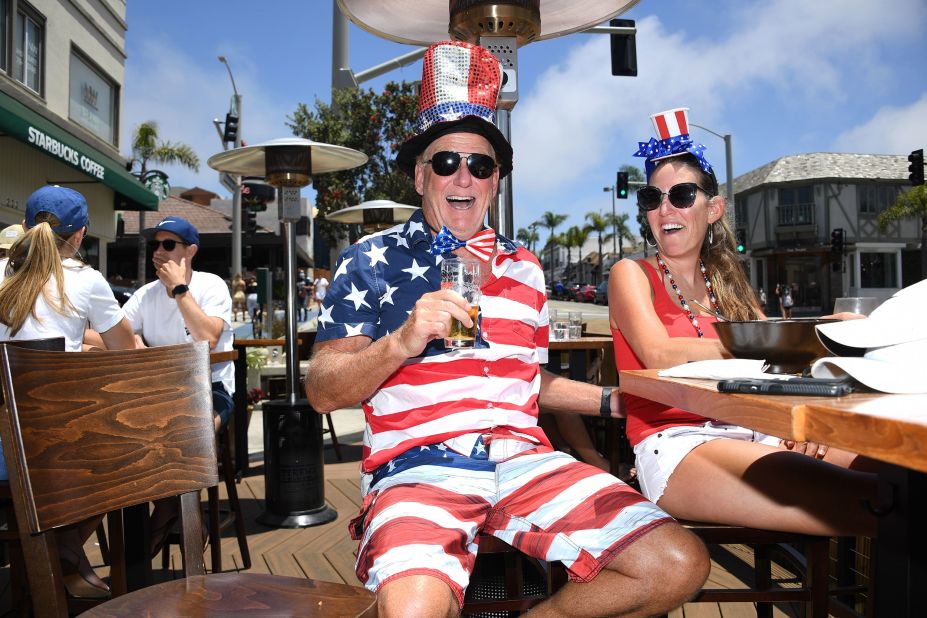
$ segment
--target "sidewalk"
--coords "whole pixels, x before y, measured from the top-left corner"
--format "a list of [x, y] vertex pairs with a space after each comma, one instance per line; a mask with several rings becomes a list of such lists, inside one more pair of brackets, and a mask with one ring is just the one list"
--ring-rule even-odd
[[[361, 443], [365, 426], [363, 410], [359, 407], [336, 410], [332, 414], [332, 421], [339, 443], [344, 444]], [[263, 418], [261, 406], [257, 405], [253, 411], [248, 433], [248, 445], [249, 459], [253, 461], [263, 459]], [[324, 445], [331, 445], [331, 435], [325, 432], [324, 437]], [[327, 425], [323, 418], [323, 427], [327, 428]]]

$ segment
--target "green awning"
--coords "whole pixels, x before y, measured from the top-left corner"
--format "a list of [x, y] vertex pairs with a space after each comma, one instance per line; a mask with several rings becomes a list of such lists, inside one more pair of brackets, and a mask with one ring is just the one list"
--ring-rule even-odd
[[50, 157], [72, 167], [112, 189], [116, 193], [114, 210], [158, 210], [159, 198], [141, 184], [123, 165], [102, 153], [8, 95], [0, 91], [0, 131], [38, 149]]

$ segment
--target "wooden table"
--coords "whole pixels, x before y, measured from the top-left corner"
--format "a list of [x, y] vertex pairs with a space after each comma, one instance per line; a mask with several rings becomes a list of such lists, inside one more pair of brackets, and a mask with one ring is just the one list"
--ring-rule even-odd
[[784, 438], [819, 442], [861, 454], [886, 463], [879, 472], [880, 499], [894, 504], [892, 511], [880, 518], [877, 545], [875, 616], [927, 616], [927, 516], [927, 395], [891, 395], [872, 392], [854, 393], [845, 397], [813, 397], [718, 393], [715, 380], [660, 378], [655, 370], [620, 371], [621, 391]]

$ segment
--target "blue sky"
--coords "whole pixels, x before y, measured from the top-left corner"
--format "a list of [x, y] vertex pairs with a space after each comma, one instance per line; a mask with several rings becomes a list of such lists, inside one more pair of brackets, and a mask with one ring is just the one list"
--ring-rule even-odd
[[[512, 114], [512, 137], [515, 159], [513, 182], [516, 227], [525, 227], [547, 210], [570, 215], [566, 225], [582, 225], [587, 211], [611, 211], [611, 197], [602, 187], [613, 184], [616, 170], [623, 164], [641, 165], [632, 155], [637, 143], [654, 135], [649, 114], [676, 107], [690, 107], [690, 121], [732, 136], [735, 177], [782, 156], [812, 152], [903, 154], [927, 146], [927, 3], [922, 0], [717, 0], [695, 3], [685, 0], [642, 0], [622, 17], [637, 20], [638, 78], [611, 77], [608, 36], [577, 34], [527, 45], [518, 51], [520, 99]], [[156, 3], [137, 0], [127, 4], [127, 52], [122, 129], [124, 137], [141, 121], [157, 120], [163, 138], [192, 145], [203, 162], [199, 174], [166, 166], [172, 185], [200, 186], [227, 196], [205, 159], [222, 149], [211, 119], [224, 118], [232, 92], [228, 74], [216, 56], [225, 55], [243, 99], [242, 135], [250, 144], [290, 134], [284, 120], [299, 104], [330, 99], [332, 0], [162, 0]], [[355, 73], [410, 51], [411, 47], [377, 38], [352, 24], [350, 28], [350, 62]], [[708, 146], [707, 155], [724, 183], [724, 142], [719, 138], [694, 128], [692, 137]], [[420, 61], [363, 85], [378, 90], [387, 80], [419, 80]], [[633, 199], [618, 201], [619, 211], [634, 215]]]

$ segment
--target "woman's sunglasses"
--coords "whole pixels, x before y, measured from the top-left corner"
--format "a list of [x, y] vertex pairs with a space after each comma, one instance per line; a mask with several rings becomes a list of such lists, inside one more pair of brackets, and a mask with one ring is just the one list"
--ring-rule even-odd
[[164, 250], [168, 252], [173, 251], [177, 245], [189, 246], [190, 243], [179, 241], [172, 239], [166, 239], [162, 240], [152, 240], [148, 242], [148, 247], [152, 252], [156, 251], [159, 247], [163, 247]]
[[637, 202], [640, 209], [646, 211], [656, 210], [661, 204], [664, 196], [668, 196], [671, 205], [678, 209], [690, 208], [694, 205], [698, 190], [702, 191], [709, 197], [714, 197], [711, 193], [693, 182], [678, 183], [671, 187], [668, 192], [662, 192], [659, 188], [649, 185], [640, 188], [637, 192]]
[[449, 151], [441, 151], [433, 154], [431, 159], [423, 162], [425, 164], [431, 164], [433, 171], [440, 176], [449, 176], [453, 174], [459, 169], [461, 161], [461, 154], [468, 154], [466, 160], [469, 173], [477, 179], [486, 179], [490, 177], [497, 165], [494, 159], [488, 155], [476, 153], [461, 153]]

